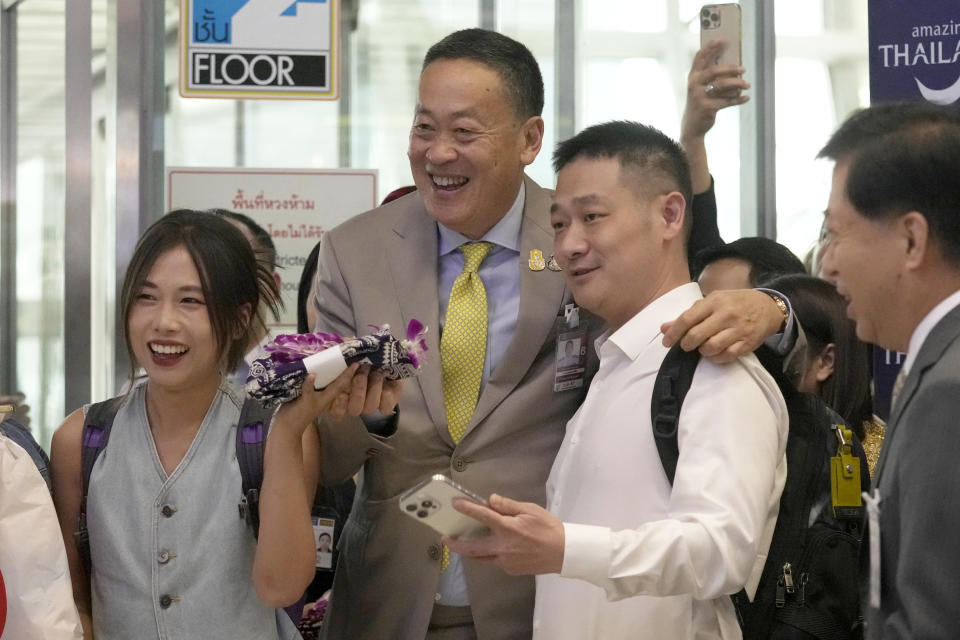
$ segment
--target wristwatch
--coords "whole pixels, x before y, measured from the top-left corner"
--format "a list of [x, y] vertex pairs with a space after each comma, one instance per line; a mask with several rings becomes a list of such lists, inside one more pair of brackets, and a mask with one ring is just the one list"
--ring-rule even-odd
[[764, 293], [771, 297], [771, 298], [777, 306], [783, 316], [783, 321], [779, 330], [778, 333], [782, 333], [786, 329], [786, 325], [790, 315], [789, 309], [787, 304], [779, 294], [765, 289]]

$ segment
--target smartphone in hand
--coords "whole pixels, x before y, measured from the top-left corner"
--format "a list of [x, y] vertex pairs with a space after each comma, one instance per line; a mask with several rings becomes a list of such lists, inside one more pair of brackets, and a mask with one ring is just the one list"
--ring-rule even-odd
[[488, 501], [469, 491], [442, 474], [436, 474], [405, 492], [399, 499], [399, 508], [408, 516], [432, 528], [439, 533], [454, 538], [469, 540], [483, 537], [489, 534], [489, 529], [481, 523], [455, 510], [452, 505], [453, 500], [460, 498], [486, 505]]
[[714, 60], [714, 64], [731, 65], [741, 66], [742, 35], [741, 6], [734, 3], [704, 5], [700, 12], [700, 43], [702, 47], [716, 40], [722, 40], [726, 45], [718, 58]]

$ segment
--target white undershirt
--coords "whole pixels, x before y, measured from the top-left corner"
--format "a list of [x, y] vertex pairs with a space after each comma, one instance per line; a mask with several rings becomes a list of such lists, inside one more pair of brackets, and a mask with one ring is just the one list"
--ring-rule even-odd
[[920, 349], [932, 330], [951, 310], [960, 305], [960, 289], [937, 304], [923, 319], [916, 327], [909, 342], [907, 356], [902, 367], [903, 376], [907, 375], [915, 360]]

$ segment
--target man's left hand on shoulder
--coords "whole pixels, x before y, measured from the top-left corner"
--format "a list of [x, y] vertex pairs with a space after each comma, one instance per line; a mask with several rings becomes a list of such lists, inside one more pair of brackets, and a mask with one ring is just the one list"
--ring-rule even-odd
[[476, 540], [464, 541], [444, 537], [443, 541], [451, 550], [475, 561], [496, 565], [509, 575], [531, 575], [560, 572], [563, 564], [564, 544], [564, 534], [563, 523], [553, 514], [536, 504], [515, 501], [493, 493], [487, 506], [461, 499], [454, 501], [454, 508], [486, 525], [491, 531], [490, 535]]
[[708, 296], [698, 301], [674, 320], [661, 325], [664, 346], [670, 347], [679, 342], [685, 351], [698, 349], [702, 355], [717, 363], [727, 363], [753, 352], [763, 344], [765, 340], [779, 332], [784, 321], [783, 313], [768, 294], [752, 289], [713, 291]]

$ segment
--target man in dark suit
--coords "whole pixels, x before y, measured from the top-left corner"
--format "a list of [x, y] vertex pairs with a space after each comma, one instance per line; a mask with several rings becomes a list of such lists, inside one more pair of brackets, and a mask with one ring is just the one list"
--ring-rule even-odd
[[960, 550], [948, 540], [960, 530], [960, 466], [960, 430], [956, 427], [960, 406], [960, 136], [960, 111], [924, 103], [878, 105], [853, 114], [832, 137], [820, 154], [836, 161], [831, 194], [825, 216], [828, 244], [823, 256], [823, 273], [849, 301], [848, 313], [855, 321], [860, 339], [906, 353], [904, 385], [895, 400], [874, 479], [874, 491], [868, 502], [870, 540], [862, 547], [869, 556], [869, 580], [864, 592], [868, 638], [955, 638], [960, 628], [960, 612], [955, 603], [960, 590]]

